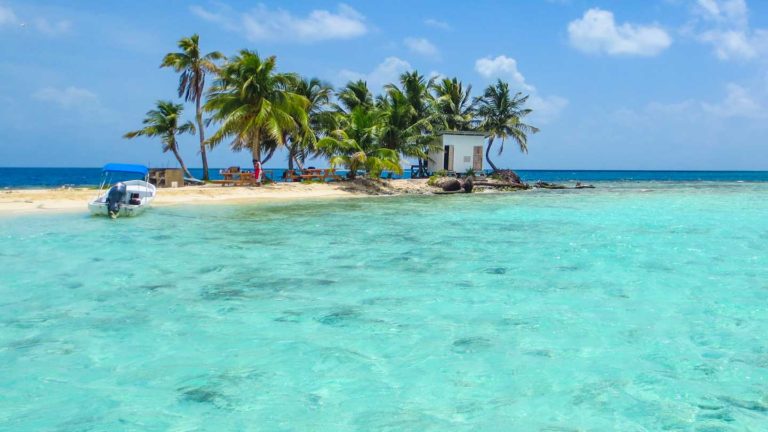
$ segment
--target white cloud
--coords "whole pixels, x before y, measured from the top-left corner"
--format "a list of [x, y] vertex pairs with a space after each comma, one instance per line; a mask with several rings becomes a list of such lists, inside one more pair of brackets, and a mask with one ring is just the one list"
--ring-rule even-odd
[[428, 79], [441, 80], [447, 77], [447, 76], [439, 71], [435, 70], [431, 70], [433, 71], [430, 71], [428, 75], [427, 74]]
[[261, 3], [249, 12], [239, 13], [226, 6], [220, 6], [218, 11], [212, 12], [200, 6], [191, 6], [190, 11], [202, 19], [222, 25], [226, 30], [242, 32], [249, 40], [256, 41], [270, 40], [274, 41], [311, 42], [336, 39], [349, 39], [364, 35], [368, 30], [363, 16], [351, 7], [345, 4], [339, 4], [335, 13], [327, 10], [314, 10], [304, 17], [296, 16], [284, 9], [271, 9]]
[[639, 25], [628, 23], [617, 25], [612, 12], [596, 8], [592, 8], [585, 12], [582, 18], [570, 22], [568, 26], [569, 39], [572, 46], [586, 53], [603, 53], [611, 55], [628, 55], [651, 56], [657, 55], [671, 45], [671, 38], [664, 29], [657, 25]]
[[[768, 108], [766, 104], [768, 92], [758, 88], [751, 89], [735, 83], [728, 83], [725, 87], [725, 95], [722, 100], [710, 102], [693, 99], [689, 99], [677, 102], [666, 103], [654, 102], [648, 104], [642, 112], [627, 111], [634, 114], [637, 120], [648, 120], [647, 116], [666, 117], [680, 119], [685, 119], [690, 122], [703, 125], [720, 119], [768, 119]], [[625, 119], [630, 118], [625, 115]]]
[[72, 111], [77, 111], [85, 113], [105, 113], [104, 109], [101, 104], [99, 98], [96, 94], [89, 90], [72, 86], [61, 89], [50, 87], [41, 88], [31, 95], [37, 101], [53, 103], [63, 110]]
[[446, 22], [441, 20], [430, 18], [429, 18], [424, 21], [424, 24], [430, 27], [431, 27], [443, 30], [450, 30], [453, 28]]
[[535, 88], [526, 83], [523, 75], [519, 72], [516, 60], [504, 55], [500, 55], [494, 58], [487, 57], [476, 60], [475, 65], [475, 69], [479, 74], [485, 78], [502, 78], [511, 79], [520, 88], [527, 91], [533, 91]]
[[0, 5], [0, 27], [7, 25], [16, 25], [19, 21], [13, 10], [11, 8]]
[[71, 22], [66, 20], [51, 21], [46, 18], [40, 17], [34, 18], [28, 23], [19, 18], [10, 7], [0, 5], [0, 27], [7, 26], [12, 26], [20, 28], [31, 28], [47, 36], [57, 36], [68, 32], [71, 28]]
[[739, 85], [730, 82], [726, 87], [727, 95], [723, 101], [715, 104], [706, 103], [702, 103], [703, 110], [721, 117], [768, 118], [768, 110], [757, 101], [747, 89]]
[[768, 32], [761, 30], [754, 32], [752, 36], [743, 31], [734, 31], [713, 30], [704, 32], [699, 35], [699, 40], [711, 44], [717, 57], [722, 60], [727, 60], [736, 58], [741, 59], [751, 59], [755, 57], [768, 46]]
[[344, 69], [339, 72], [338, 77], [341, 81], [340, 83], [346, 83], [347, 81], [362, 80], [366, 81], [369, 87], [373, 92], [377, 92], [380, 88], [389, 83], [397, 82], [400, 74], [413, 68], [410, 63], [397, 57], [387, 57], [383, 62], [378, 65], [369, 73], [362, 73]]
[[747, 60], [756, 58], [763, 54], [768, 53], [768, 30], [762, 29], [751, 29], [748, 20], [748, 8], [745, 0], [697, 0], [693, 11], [698, 20], [691, 25], [696, 38], [701, 42], [711, 45], [716, 56], [722, 60], [740, 59]]
[[541, 124], [547, 123], [556, 118], [567, 106], [569, 101], [562, 97], [553, 95], [544, 97], [538, 94], [537, 89], [532, 85], [526, 82], [524, 75], [519, 71], [517, 61], [513, 58], [504, 55], [500, 55], [494, 58], [490, 56], [476, 60], [475, 65], [475, 70], [483, 77], [489, 80], [498, 79], [508, 80], [512, 82], [512, 87], [523, 92], [527, 92], [530, 96], [527, 104], [534, 110], [531, 115], [532, 121]]
[[559, 116], [562, 111], [567, 107], [569, 103], [568, 99], [558, 96], [553, 96], [541, 97], [534, 93], [530, 97], [528, 102], [533, 111], [531, 114], [532, 122], [540, 124], [545, 124], [550, 122]]
[[704, 19], [716, 22], [724, 23], [740, 27], [746, 27], [748, 24], [748, 9], [745, 0], [697, 0], [696, 5], [696, 12]]
[[35, 28], [40, 32], [48, 36], [57, 36], [69, 32], [71, 28], [71, 22], [66, 20], [51, 22], [44, 18], [36, 18], [33, 22]]
[[440, 55], [439, 51], [435, 45], [431, 43], [428, 39], [424, 38], [413, 38], [409, 37], [404, 39], [404, 43], [409, 50], [413, 53], [429, 57], [438, 58]]

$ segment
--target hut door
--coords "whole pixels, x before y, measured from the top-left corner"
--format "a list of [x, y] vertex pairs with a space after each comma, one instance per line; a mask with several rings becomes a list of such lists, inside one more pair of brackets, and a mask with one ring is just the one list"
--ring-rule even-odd
[[453, 145], [446, 145], [444, 148], [444, 164], [443, 168], [448, 171], [453, 171], [454, 147]]
[[473, 146], [473, 154], [472, 169], [475, 171], [482, 171], [483, 159], [483, 146]]

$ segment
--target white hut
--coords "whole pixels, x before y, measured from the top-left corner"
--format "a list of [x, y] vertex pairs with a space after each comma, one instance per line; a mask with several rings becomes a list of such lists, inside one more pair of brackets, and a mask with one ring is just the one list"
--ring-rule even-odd
[[450, 172], [462, 174], [471, 169], [475, 171], [479, 171], [483, 170], [483, 153], [485, 136], [482, 132], [462, 131], [447, 131], [439, 134], [437, 138], [441, 144], [440, 149], [429, 153], [428, 170], [431, 173], [442, 170]]

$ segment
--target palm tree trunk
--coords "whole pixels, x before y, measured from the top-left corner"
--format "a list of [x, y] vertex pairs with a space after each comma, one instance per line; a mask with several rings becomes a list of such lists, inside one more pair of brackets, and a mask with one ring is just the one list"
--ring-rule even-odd
[[185, 164], [182, 159], [181, 155], [179, 154], [177, 146], [174, 144], [171, 148], [171, 149], [173, 153], [180, 165], [183, 171], [187, 177], [193, 177], [187, 168]]
[[257, 129], [253, 137], [251, 145], [252, 159], [254, 169], [254, 173], [257, 169], [257, 165], [260, 161], [260, 131]]
[[499, 170], [491, 160], [490, 157], [490, 152], [495, 136], [491, 135], [489, 139], [485, 154], [486, 159], [489, 165], [492, 169], [494, 172]]
[[293, 146], [289, 147], [288, 162], [288, 170], [292, 172], [294, 169], [294, 152], [292, 147]]
[[276, 147], [272, 147], [262, 161], [262, 164], [264, 164], [268, 162], [272, 157], [276, 149]]
[[204, 127], [202, 119], [201, 98], [201, 92], [198, 92], [196, 98], [196, 117], [198, 128], [199, 137], [200, 143], [200, 151], [202, 160], [203, 172], [203, 181], [209, 181], [208, 165], [206, 149], [205, 144]]

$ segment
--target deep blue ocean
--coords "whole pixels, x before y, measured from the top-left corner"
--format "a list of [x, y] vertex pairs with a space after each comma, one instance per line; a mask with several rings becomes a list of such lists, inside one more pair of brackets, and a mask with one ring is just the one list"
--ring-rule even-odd
[[[518, 170], [519, 174], [524, 181], [529, 182], [541, 181], [554, 182], [576, 181], [589, 182], [612, 181], [721, 181], [768, 182], [768, 171], [635, 171], [613, 170]], [[100, 184], [101, 168], [0, 168], [0, 188], [31, 188], [56, 187], [65, 185], [74, 186], [86, 186]], [[266, 169], [269, 176], [279, 181], [285, 169]], [[219, 168], [213, 168], [209, 170], [212, 179], [220, 179]], [[197, 178], [202, 178], [202, 169], [194, 169], [190, 170]], [[403, 177], [409, 179], [410, 173], [406, 170]], [[390, 177], [385, 172], [384, 177]], [[390, 178], [399, 178], [394, 175]]]

